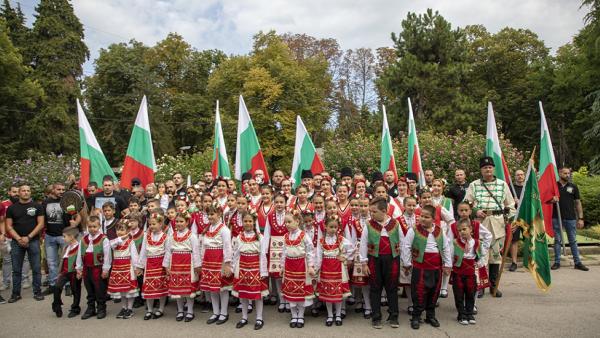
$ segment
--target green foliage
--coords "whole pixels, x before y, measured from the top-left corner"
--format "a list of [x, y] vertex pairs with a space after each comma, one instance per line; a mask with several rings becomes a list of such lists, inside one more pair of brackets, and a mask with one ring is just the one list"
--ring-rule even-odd
[[42, 154], [28, 151], [25, 155], [26, 160], [6, 160], [0, 163], [0, 190], [3, 196], [7, 192], [11, 185], [22, 183], [28, 183], [31, 187], [32, 197], [37, 200], [42, 199], [45, 188], [48, 184], [67, 181], [72, 174], [75, 177], [79, 176], [80, 165], [78, 156], [74, 155], [68, 156], [49, 154]]
[[580, 229], [576, 230], [578, 235], [599, 240], [600, 240], [600, 225], [595, 225], [587, 228]]
[[[479, 160], [482, 155], [486, 137], [471, 130], [464, 132], [459, 130], [452, 135], [430, 131], [420, 132], [418, 135], [423, 167], [434, 171], [435, 176], [445, 178], [449, 181], [453, 180], [455, 169], [465, 169], [469, 181], [479, 178]], [[355, 133], [349, 140], [333, 139], [324, 144], [324, 162], [326, 169], [337, 172], [344, 166], [349, 166], [364, 173], [369, 177], [372, 172], [378, 170], [380, 158], [380, 140], [371, 135], [366, 135], [362, 133]], [[501, 138], [502, 150], [511, 171], [525, 168], [526, 160], [523, 153], [514, 147], [508, 140]], [[407, 166], [407, 155], [408, 142], [407, 135], [402, 134], [400, 139], [393, 139], [394, 152], [399, 175], [405, 174]]]
[[162, 182], [171, 179], [176, 172], [181, 172], [184, 178], [191, 174], [192, 182], [196, 182], [202, 178], [205, 171], [210, 171], [212, 160], [212, 148], [208, 147], [202, 152], [197, 151], [190, 154], [186, 153], [180, 153], [174, 156], [170, 155], [164, 155], [157, 159], [157, 171], [155, 174], [155, 181]]
[[586, 224], [590, 225], [600, 224], [600, 175], [589, 175], [586, 167], [582, 167], [580, 170], [573, 173], [573, 182], [578, 186], [584, 213], [584, 216]]

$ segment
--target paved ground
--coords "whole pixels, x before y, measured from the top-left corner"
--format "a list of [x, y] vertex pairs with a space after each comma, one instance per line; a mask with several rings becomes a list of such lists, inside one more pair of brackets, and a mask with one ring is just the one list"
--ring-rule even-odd
[[[477, 336], [504, 337], [515, 335], [528, 337], [598, 337], [600, 329], [600, 294], [598, 290], [600, 275], [600, 266], [592, 266], [589, 272], [576, 271], [563, 264], [563, 268], [553, 273], [553, 288], [546, 294], [537, 289], [530, 274], [521, 268], [515, 273], [505, 272], [502, 278], [503, 299], [493, 299], [486, 295], [478, 304], [479, 312], [477, 325], [465, 327], [456, 323], [452, 297], [442, 300], [438, 312], [441, 328], [436, 329], [424, 324], [418, 332], [410, 329], [407, 314], [402, 314], [400, 318], [401, 326], [397, 329], [386, 326], [381, 330], [371, 329], [369, 321], [350, 311], [342, 327], [324, 327], [324, 317], [315, 318], [307, 317], [305, 329], [292, 329], [288, 327], [288, 315], [278, 314], [274, 306], [266, 306], [265, 327], [260, 331], [253, 331], [251, 324], [240, 330], [235, 329], [235, 324], [241, 316], [232, 312], [230, 321], [223, 326], [205, 325], [208, 314], [196, 311], [197, 318], [191, 323], [178, 322], [174, 320], [175, 310], [173, 303], [167, 307], [166, 316], [158, 320], [142, 321], [143, 312], [140, 308], [132, 319], [124, 320], [114, 318], [119, 309], [119, 304], [109, 304], [109, 316], [105, 320], [90, 319], [84, 322], [78, 317], [71, 319], [66, 318], [66, 306], [64, 318], [56, 318], [51, 311], [51, 297], [41, 302], [34, 301], [31, 297], [31, 288], [23, 291], [24, 299], [17, 303], [0, 305], [0, 337], [38, 337], [51, 335], [57, 337], [78, 337], [92, 335], [99, 337], [120, 337], [126, 335], [133, 337], [188, 336], [199, 333], [216, 337], [237, 335], [270, 336], [278, 335], [324, 337], [336, 336], [341, 337], [388, 336], [393, 335], [429, 337], [473, 337]], [[406, 308], [406, 299], [400, 299], [401, 308]], [[7, 299], [8, 292], [2, 293]]]

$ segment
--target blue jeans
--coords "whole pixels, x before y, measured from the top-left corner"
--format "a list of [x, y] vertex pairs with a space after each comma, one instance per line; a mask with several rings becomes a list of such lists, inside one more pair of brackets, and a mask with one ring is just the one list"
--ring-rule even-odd
[[17, 241], [13, 239], [11, 243], [12, 273], [12, 280], [13, 284], [12, 293], [14, 295], [20, 295], [21, 293], [22, 267], [26, 252], [31, 266], [33, 279], [32, 277], [33, 294], [41, 293], [41, 252], [39, 239], [30, 240], [28, 247], [24, 248], [19, 245]]
[[54, 236], [46, 235], [44, 240], [44, 244], [46, 252], [46, 256], [48, 268], [48, 281], [50, 286], [54, 286], [58, 275], [59, 259], [59, 254], [64, 246], [64, 240], [62, 236]]
[[[581, 263], [578, 250], [576, 238], [576, 226], [577, 220], [572, 220], [562, 219], [562, 225], [564, 230], [566, 231], [569, 243], [575, 264], [579, 264]], [[554, 243], [555, 263], [560, 264], [561, 251], [562, 243], [562, 234], [559, 222], [557, 218], [553, 218], [552, 222], [555, 235], [554, 239]]]
[[[4, 286], [9, 287], [12, 283], [12, 260], [10, 252], [9, 254], [2, 257], [3, 262], [2, 263], [2, 274], [3, 278], [2, 278]], [[22, 282], [26, 280], [29, 284], [29, 275], [30, 265], [27, 257], [25, 257], [22, 272]], [[10, 245], [11, 241], [12, 240], [8, 239], [8, 245]]]

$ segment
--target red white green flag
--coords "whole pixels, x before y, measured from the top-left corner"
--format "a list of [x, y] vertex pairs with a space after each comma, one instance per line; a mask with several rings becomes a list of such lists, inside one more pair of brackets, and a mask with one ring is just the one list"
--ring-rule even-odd
[[145, 95], [141, 103], [134, 125], [127, 151], [121, 176], [121, 186], [130, 189], [131, 187], [131, 180], [134, 178], [139, 178], [143, 186], [154, 182], [154, 173], [156, 170], [156, 164], [153, 149], [147, 105], [147, 100]]
[[387, 171], [392, 171], [394, 174], [394, 183], [397, 183], [398, 177], [393, 150], [390, 132], [387, 117], [385, 106], [383, 106], [383, 124], [382, 128], [381, 149], [380, 170], [383, 174]]
[[546, 232], [549, 236], [554, 237], [554, 233], [552, 224], [553, 210], [553, 197], [559, 197], [559, 192], [557, 182], [559, 180], [557, 167], [552, 144], [542, 104], [540, 101], [539, 105], [541, 117], [541, 131], [539, 163], [540, 167], [539, 187]]
[[269, 182], [269, 177], [261, 148], [248, 111], [242, 96], [240, 94], [239, 101], [239, 107], [238, 124], [236, 148], [235, 177], [237, 180], [241, 180], [241, 175], [249, 171], [252, 175], [257, 170], [262, 170], [264, 174], [264, 179], [265, 183]]
[[92, 181], [101, 184], [104, 176], [109, 175], [116, 179], [113, 171], [106, 159], [101, 149], [81, 106], [79, 100], [77, 100], [78, 122], [79, 126], [80, 146], [81, 159], [80, 160], [81, 167], [80, 184], [80, 188], [85, 189], [91, 180]]
[[418, 176], [418, 182], [419, 186], [425, 186], [425, 182], [424, 173], [422, 166], [421, 158], [417, 135], [411, 102], [410, 98], [408, 98], [409, 115], [408, 128], [408, 166], [407, 171], [414, 173]]
[[219, 107], [219, 100], [216, 103], [216, 115], [215, 119], [214, 140], [212, 163], [211, 169], [213, 177], [217, 177], [230, 178], [231, 176], [229, 164], [227, 157], [226, 149], [223, 135], [221, 122], [220, 118]]
[[491, 102], [488, 102], [487, 128], [486, 139], [485, 156], [489, 156], [494, 160], [495, 168], [494, 175], [499, 179], [504, 181], [512, 188], [511, 176], [510, 175], [507, 164], [501, 150], [493, 108]]
[[294, 154], [291, 175], [294, 180], [293, 184], [294, 188], [301, 184], [301, 175], [303, 170], [309, 170], [314, 174], [318, 174], [324, 171], [324, 166], [321, 160], [302, 120], [300, 116], [297, 116], [296, 123], [296, 133]]

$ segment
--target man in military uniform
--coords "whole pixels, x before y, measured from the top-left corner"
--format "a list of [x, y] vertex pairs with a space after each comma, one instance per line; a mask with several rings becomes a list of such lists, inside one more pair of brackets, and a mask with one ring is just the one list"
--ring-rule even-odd
[[[465, 201], [469, 202], [473, 207], [474, 214], [486, 228], [491, 232], [493, 236], [489, 251], [489, 269], [490, 291], [494, 289], [497, 281], [502, 261], [502, 255], [506, 234], [506, 221], [515, 216], [515, 201], [511, 194], [507, 183], [502, 180], [498, 179], [494, 176], [494, 160], [490, 157], [483, 157], [480, 161], [480, 167], [482, 178], [475, 181], [470, 184], [466, 192]], [[497, 290], [496, 297], [501, 297], [502, 293]]]

